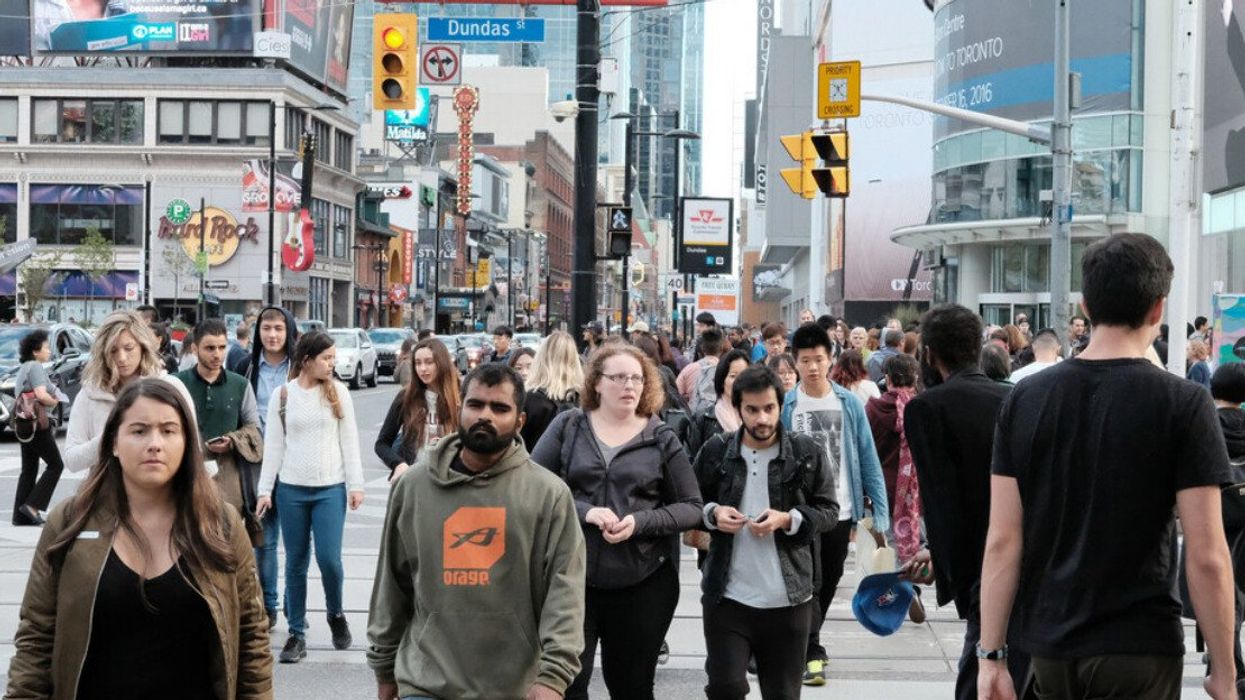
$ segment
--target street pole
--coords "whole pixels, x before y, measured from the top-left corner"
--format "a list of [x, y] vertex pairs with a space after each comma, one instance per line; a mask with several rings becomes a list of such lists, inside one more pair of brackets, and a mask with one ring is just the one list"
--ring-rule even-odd
[[196, 263], [204, 263], [199, 272], [199, 294], [196, 325], [204, 320], [206, 311], [205, 288], [207, 268], [204, 258], [206, 254], [205, 247], [206, 227], [207, 229], [205, 198], [201, 197], [200, 206], [199, 239], [199, 258]]
[[276, 292], [274, 263], [275, 257], [275, 186], [276, 148], [275, 144], [276, 134], [276, 100], [270, 100], [268, 178], [268, 201], [267, 205], [268, 223], [267, 280], [267, 284], [265, 288], [265, 304], [272, 307], [276, 304]]
[[145, 182], [145, 225], [142, 252], [142, 276], [141, 303], [150, 305], [152, 302], [150, 290], [151, 262], [152, 196], [152, 181], [149, 174]]
[[545, 337], [549, 336], [551, 332], [551, 317], [552, 281], [551, 259], [548, 246], [549, 241], [547, 236], [544, 243], [543, 260], [545, 271]]
[[515, 286], [513, 274], [513, 249], [512, 242], [514, 229], [507, 230], [507, 251], [508, 255], [507, 274], [507, 296], [509, 311], [509, 325], [513, 331], [515, 324], [515, 319], [514, 296]]
[[1202, 101], [1204, 77], [1198, 74], [1202, 52], [1201, 41], [1204, 30], [1199, 11], [1203, 4], [1197, 0], [1184, 0], [1176, 5], [1173, 25], [1171, 163], [1169, 194], [1170, 199], [1169, 248], [1174, 269], [1174, 275], [1167, 305], [1168, 339], [1168, 371], [1184, 378], [1187, 346], [1186, 326], [1188, 322], [1192, 283], [1194, 278], [1192, 242], [1199, 212], [1201, 186], [1195, 168], [1201, 130], [1197, 121], [1197, 110]]
[[599, 99], [598, 83], [600, 56], [600, 31], [597, 0], [577, 0], [577, 43], [576, 100], [579, 108], [575, 131], [575, 183], [572, 288], [573, 305], [572, 326], [578, 330], [594, 318], [595, 289], [596, 245], [595, 227], [598, 145], [597, 107]]
[[[634, 183], [632, 171], [633, 161], [634, 119], [628, 119], [625, 125], [624, 148], [624, 187], [622, 201], [623, 207], [630, 207]], [[629, 306], [630, 300], [628, 271], [630, 246], [622, 258], [621, 277], [622, 290], [621, 295], [621, 330], [624, 339], [629, 339]]]
[[1070, 310], [1070, 292], [1072, 193], [1072, 161], [1070, 88], [1071, 84], [1070, 59], [1070, 0], [1055, 0], [1055, 73], [1053, 121], [1051, 125], [1051, 141], [1053, 168], [1053, 208], [1050, 227], [1050, 296], [1052, 325], [1056, 330], [1066, 355]]

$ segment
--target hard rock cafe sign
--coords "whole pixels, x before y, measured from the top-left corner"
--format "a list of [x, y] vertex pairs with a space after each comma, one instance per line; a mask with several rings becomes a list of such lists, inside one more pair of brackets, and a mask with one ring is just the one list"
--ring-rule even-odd
[[[219, 208], [208, 206], [201, 212], [195, 209], [185, 224], [175, 224], [166, 216], [162, 216], [159, 223], [158, 237], [162, 239], [179, 239], [188, 257], [195, 261], [200, 249], [200, 230], [204, 235], [204, 249], [208, 266], [213, 267], [226, 263], [235, 255], [242, 240], [248, 240], [258, 246], [259, 227], [254, 217], [248, 217], [245, 223], [239, 223], [232, 214]], [[207, 223], [205, 229], [201, 224], [203, 218]]]

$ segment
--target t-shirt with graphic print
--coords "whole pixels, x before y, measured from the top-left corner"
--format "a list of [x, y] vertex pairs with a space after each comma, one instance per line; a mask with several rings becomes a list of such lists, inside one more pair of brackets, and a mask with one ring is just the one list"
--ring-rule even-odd
[[825, 455], [836, 485], [836, 496], [840, 506], [840, 522], [851, 520], [853, 516], [853, 505], [848, 488], [847, 475], [843, 472], [844, 456], [843, 413], [841, 402], [832, 389], [824, 397], [816, 398], [805, 393], [804, 388], [800, 385], [792, 415], [792, 431], [813, 437]]

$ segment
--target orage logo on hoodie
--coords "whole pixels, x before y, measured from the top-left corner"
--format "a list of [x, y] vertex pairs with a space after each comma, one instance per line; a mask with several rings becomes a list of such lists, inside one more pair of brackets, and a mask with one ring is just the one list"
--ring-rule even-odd
[[443, 524], [443, 583], [448, 586], [486, 586], [490, 584], [489, 571], [505, 554], [505, 531], [506, 509], [502, 507], [460, 507]]

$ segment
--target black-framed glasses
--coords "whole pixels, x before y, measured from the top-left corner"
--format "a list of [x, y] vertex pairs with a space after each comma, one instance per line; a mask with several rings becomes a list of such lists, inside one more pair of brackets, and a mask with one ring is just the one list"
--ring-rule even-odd
[[620, 373], [609, 375], [603, 375], [605, 379], [609, 380], [620, 387], [625, 387], [629, 384], [634, 384], [637, 386], [643, 386], [644, 382], [644, 377], [642, 374], [638, 375], [632, 375]]

